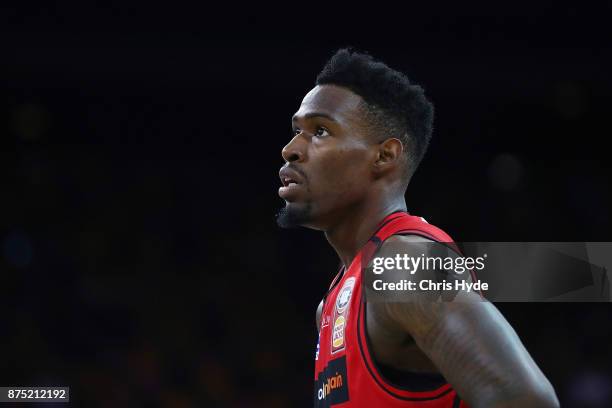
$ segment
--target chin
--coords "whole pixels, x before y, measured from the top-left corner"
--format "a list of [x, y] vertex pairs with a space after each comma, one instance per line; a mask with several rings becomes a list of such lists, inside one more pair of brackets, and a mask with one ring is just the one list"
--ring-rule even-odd
[[311, 228], [310, 225], [313, 219], [312, 214], [312, 205], [309, 203], [286, 202], [285, 208], [284, 206], [277, 215], [277, 224], [282, 228], [293, 228], [302, 226]]

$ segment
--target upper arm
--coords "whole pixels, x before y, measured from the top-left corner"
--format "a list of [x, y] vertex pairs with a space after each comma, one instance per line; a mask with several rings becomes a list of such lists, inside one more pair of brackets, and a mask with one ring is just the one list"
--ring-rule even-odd
[[[434, 293], [412, 292], [407, 295], [406, 301], [380, 302], [369, 304], [375, 313], [396, 330], [402, 330], [409, 334], [464, 400], [472, 407], [535, 406], [556, 406], [556, 398], [551, 385], [535, 363], [510, 325], [492, 303], [483, 300], [474, 293], [459, 292], [453, 299], [444, 300]], [[419, 271], [418, 275], [404, 276], [414, 281], [436, 278], [425, 271]], [[377, 256], [390, 256], [389, 249], [383, 247]], [[427, 245], [419, 249], [427, 252]], [[408, 245], [420, 245], [413, 242]]]
[[411, 334], [417, 344], [464, 399], [472, 406], [491, 406], [495, 403], [512, 401], [516, 404], [529, 393], [548, 392], [552, 388], [523, 345], [515, 332], [492, 303], [476, 300], [473, 302], [401, 303], [387, 304], [386, 311], [390, 319], [394, 321]]

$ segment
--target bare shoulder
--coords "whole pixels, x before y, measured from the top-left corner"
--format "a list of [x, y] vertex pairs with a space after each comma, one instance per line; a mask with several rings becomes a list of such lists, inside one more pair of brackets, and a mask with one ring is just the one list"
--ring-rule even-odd
[[[381, 290], [376, 293], [376, 301], [368, 303], [368, 310], [381, 326], [391, 332], [406, 331], [413, 337], [418, 337], [428, 332], [440, 316], [447, 313], [450, 305], [447, 301], [457, 295], [456, 291], [447, 290], [442, 286], [431, 288], [438, 283], [450, 281], [451, 277], [444, 268], [428, 267], [428, 260], [456, 258], [458, 254], [443, 244], [418, 235], [395, 235], [388, 238], [373, 256], [370, 262], [370, 268], [376, 265], [382, 266], [385, 270], [372, 279], [379, 279], [384, 282], [405, 282], [411, 290]], [[470, 279], [468, 273], [462, 279]]]
[[[422, 280], [438, 280], [446, 278], [458, 278], [471, 282], [470, 273], [465, 273], [470, 267], [453, 269], [455, 262], [450, 261], [463, 257], [458, 248], [447, 243], [434, 241], [425, 237], [417, 235], [394, 235], [385, 240], [368, 262], [370, 267], [376, 262], [380, 263], [385, 262], [384, 269], [392, 272], [397, 278], [405, 279], [416, 283]], [[459, 272], [455, 277], [452, 272]]]
[[[389, 298], [378, 302], [370, 302], [368, 312], [372, 311], [378, 322], [391, 332], [406, 332], [468, 404], [475, 407], [490, 406], [558, 407], [554, 389], [528, 353], [516, 333], [494, 305], [472, 292], [459, 291], [456, 295], [450, 290], [411, 290], [400, 302], [390, 290]], [[386, 241], [372, 259], [381, 258], [403, 260], [397, 255], [407, 252], [423, 259], [437, 257], [440, 251], [451, 257], [462, 256], [451, 249], [420, 236], [393, 236]], [[443, 271], [432, 271], [424, 268], [412, 273], [404, 268], [392, 266], [398, 264], [391, 261], [380, 276], [388, 273], [419, 288], [421, 281], [429, 280], [440, 282], [450, 278]], [[449, 293], [453, 296], [445, 297]]]

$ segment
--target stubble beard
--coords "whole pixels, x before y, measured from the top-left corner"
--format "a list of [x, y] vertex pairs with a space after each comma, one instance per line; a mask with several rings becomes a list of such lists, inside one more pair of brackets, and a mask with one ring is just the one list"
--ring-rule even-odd
[[308, 202], [303, 205], [291, 205], [287, 203], [285, 207], [281, 209], [277, 215], [277, 223], [279, 227], [288, 229], [291, 228], [295, 228], [304, 225], [312, 220], [312, 204]]

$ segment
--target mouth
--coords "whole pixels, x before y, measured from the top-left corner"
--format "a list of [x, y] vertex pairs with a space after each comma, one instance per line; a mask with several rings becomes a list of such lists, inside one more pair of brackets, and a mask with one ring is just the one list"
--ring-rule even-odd
[[290, 177], [281, 177], [281, 182], [284, 188], [285, 187], [290, 187], [293, 185], [295, 185], [300, 184], [297, 181]]
[[284, 167], [279, 171], [279, 175], [282, 186], [279, 188], [278, 193], [280, 197], [288, 201], [292, 200], [296, 198], [296, 194], [300, 191], [302, 183], [302, 179], [298, 173], [288, 167]]

